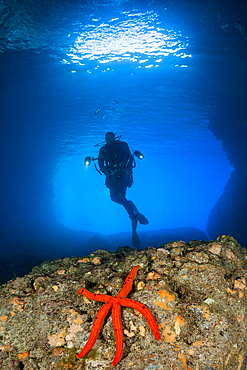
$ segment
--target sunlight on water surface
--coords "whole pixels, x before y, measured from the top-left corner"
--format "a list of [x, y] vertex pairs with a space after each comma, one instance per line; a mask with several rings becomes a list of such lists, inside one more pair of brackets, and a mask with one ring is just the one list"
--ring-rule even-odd
[[77, 35], [76, 41], [67, 54], [68, 59], [63, 60], [64, 64], [71, 62], [84, 65], [87, 60], [92, 60], [102, 64], [116, 61], [121, 62], [125, 61], [149, 68], [160, 64], [170, 55], [180, 58], [192, 57], [185, 52], [188, 45], [188, 37], [181, 35], [183, 33], [165, 29], [161, 24], [158, 14], [152, 11], [144, 13], [133, 11], [129, 12], [123, 12], [119, 17], [105, 21], [93, 18], [90, 24], [85, 25], [79, 22], [75, 25], [75, 35]]

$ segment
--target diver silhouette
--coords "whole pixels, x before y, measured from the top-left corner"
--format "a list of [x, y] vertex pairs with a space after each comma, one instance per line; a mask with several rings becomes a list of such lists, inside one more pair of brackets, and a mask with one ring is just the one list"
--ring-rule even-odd
[[[133, 169], [135, 166], [135, 161], [127, 143], [120, 141], [120, 137], [116, 139], [114, 132], [107, 132], [105, 136], [105, 146], [101, 147], [99, 152], [98, 161], [101, 172], [105, 174], [106, 178], [105, 183], [106, 187], [110, 189], [110, 196], [111, 200], [124, 206], [132, 222], [132, 242], [135, 247], [140, 247], [140, 241], [136, 231], [138, 221], [144, 225], [148, 225], [148, 220], [138, 210], [132, 201], [126, 199], [126, 189], [131, 187], [133, 183]], [[140, 158], [144, 158], [139, 151], [134, 152], [140, 154]]]

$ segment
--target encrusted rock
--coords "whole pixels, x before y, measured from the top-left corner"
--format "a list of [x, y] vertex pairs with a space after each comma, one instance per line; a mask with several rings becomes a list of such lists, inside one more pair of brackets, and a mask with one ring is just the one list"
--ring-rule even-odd
[[100, 335], [92, 350], [82, 359], [75, 358], [88, 340], [92, 327], [92, 323], [102, 303], [93, 301], [75, 293], [82, 287], [94, 292], [115, 296], [122, 287], [125, 279], [132, 268], [137, 265], [141, 266], [134, 281], [132, 290], [128, 297], [144, 304], [151, 310], [159, 327], [162, 341], [157, 341], [153, 336], [148, 324], [139, 312], [129, 308], [122, 308], [122, 322], [124, 337], [124, 347], [122, 359], [116, 367], [117, 370], [148, 370], [152, 369], [167, 370], [245, 370], [247, 365], [246, 343], [247, 327], [247, 253], [232, 236], [221, 236], [215, 241], [192, 241], [187, 244], [181, 241], [164, 244], [158, 249], [150, 247], [145, 250], [134, 250], [128, 247], [122, 247], [113, 254], [108, 251], [98, 250], [87, 256], [59, 259], [55, 261], [46, 261], [39, 267], [35, 267], [30, 274], [7, 283], [0, 287], [0, 369], [7, 370], [13, 369], [36, 370], [73, 369], [77, 370], [102, 369], [109, 370], [115, 353], [115, 339], [111, 316], [107, 316]]

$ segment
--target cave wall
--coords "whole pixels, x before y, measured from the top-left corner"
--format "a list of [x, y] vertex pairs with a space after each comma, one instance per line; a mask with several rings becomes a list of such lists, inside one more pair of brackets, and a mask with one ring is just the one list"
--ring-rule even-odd
[[247, 173], [246, 169], [247, 153], [247, 108], [246, 99], [247, 95], [246, 88], [246, 73], [238, 57], [234, 63], [236, 67], [228, 81], [229, 86], [225, 90], [225, 95], [220, 97], [217, 106], [217, 111], [210, 123], [209, 127], [218, 140], [221, 140], [223, 149], [226, 153], [228, 158], [234, 169], [221, 197], [218, 200], [215, 206], [210, 213], [207, 226], [207, 232], [210, 239], [215, 239], [218, 235], [225, 234], [234, 236], [242, 246], [247, 247], [246, 237], [247, 215]]

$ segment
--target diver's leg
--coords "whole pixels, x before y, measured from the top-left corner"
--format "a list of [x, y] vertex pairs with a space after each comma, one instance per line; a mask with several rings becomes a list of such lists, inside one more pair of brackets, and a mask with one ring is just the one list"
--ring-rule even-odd
[[138, 222], [137, 214], [134, 210], [133, 205], [133, 203], [128, 201], [125, 197], [126, 192], [126, 188], [121, 191], [111, 188], [110, 190], [110, 194], [111, 200], [119, 204], [123, 205], [126, 210], [127, 211], [132, 222], [132, 243], [136, 248], [140, 248], [141, 244], [137, 233], [136, 230]]
[[129, 215], [130, 218], [132, 222], [132, 243], [136, 248], [140, 248], [141, 244], [137, 233], [136, 230], [138, 222], [138, 221], [143, 224], [148, 224], [148, 220], [141, 214], [138, 211], [136, 207], [132, 201], [128, 201], [125, 196], [126, 196], [127, 186], [125, 183], [115, 183], [110, 189], [110, 194], [111, 200], [119, 204], [123, 205]]
[[128, 203], [128, 207], [131, 208], [132, 208], [132, 213], [133, 213], [135, 218], [137, 218], [140, 223], [144, 225], [147, 225], [149, 222], [144, 215], [139, 212], [137, 208], [132, 201], [127, 201]]
[[127, 187], [123, 186], [119, 187], [121, 186], [116, 187], [112, 186], [110, 189], [110, 194], [111, 200], [119, 204], [123, 205], [129, 215], [131, 219], [132, 220], [137, 217], [137, 211], [136, 213], [133, 207], [133, 203], [129, 201], [125, 198]]
[[136, 219], [142, 224], [146, 226], [149, 222], [144, 215], [139, 212], [137, 208], [132, 201], [128, 201], [125, 196], [126, 194], [127, 187], [124, 186], [120, 187], [112, 186], [110, 189], [110, 194], [111, 200], [119, 204], [123, 205], [129, 215], [129, 216], [132, 221]]

